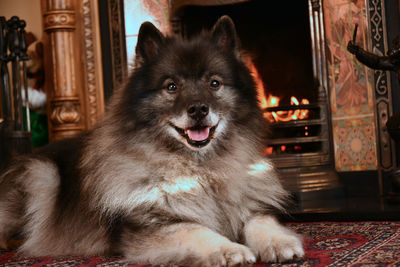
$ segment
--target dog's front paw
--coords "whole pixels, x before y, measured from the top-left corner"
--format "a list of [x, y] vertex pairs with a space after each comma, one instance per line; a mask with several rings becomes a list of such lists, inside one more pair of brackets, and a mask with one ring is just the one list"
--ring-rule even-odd
[[230, 244], [226, 244], [214, 249], [213, 251], [210, 251], [210, 254], [204, 257], [204, 262], [199, 265], [203, 266], [227, 266], [231, 267], [235, 266], [250, 266], [256, 262], [256, 258], [249, 248], [239, 244], [234, 243]]
[[298, 236], [287, 233], [282, 233], [276, 234], [265, 234], [262, 236], [260, 236], [260, 242], [257, 249], [260, 257], [263, 262], [283, 262], [301, 258], [304, 256], [304, 251], [301, 240]]
[[245, 227], [246, 244], [252, 249], [263, 262], [283, 262], [301, 258], [305, 255], [304, 254], [301, 237], [291, 230], [281, 225], [271, 216], [264, 216], [255, 218], [248, 222], [248, 223]]

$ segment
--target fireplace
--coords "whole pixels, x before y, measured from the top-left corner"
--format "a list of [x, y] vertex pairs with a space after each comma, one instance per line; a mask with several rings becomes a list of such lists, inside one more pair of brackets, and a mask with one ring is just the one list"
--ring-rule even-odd
[[210, 2], [222, 2], [220, 1], [204, 1], [210, 6], [188, 5], [176, 5], [172, 7], [173, 14], [172, 25], [174, 33], [189, 36], [195, 34], [205, 28], [211, 27], [218, 17], [227, 14], [234, 20], [242, 46], [249, 58], [248, 64], [257, 83], [260, 106], [263, 110], [265, 119], [270, 121], [271, 129], [270, 144], [263, 152], [273, 160], [282, 173], [283, 182], [288, 190], [305, 197], [308, 192], [315, 192], [341, 188], [339, 180], [334, 168], [332, 136], [328, 93], [323, 21], [323, 16], [319, 1], [290, 1], [291, 8], [287, 8], [288, 3], [284, 1], [274, 1], [272, 9], [270, 1], [260, 0], [252, 1], [223, 1], [225, 5], [210, 4]]

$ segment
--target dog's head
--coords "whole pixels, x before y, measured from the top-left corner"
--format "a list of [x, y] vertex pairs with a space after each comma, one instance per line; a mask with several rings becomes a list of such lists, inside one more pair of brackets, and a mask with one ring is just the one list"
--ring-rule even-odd
[[224, 16], [218, 20], [210, 32], [205, 32], [195, 38], [189, 39], [166, 37], [151, 23], [145, 22], [140, 28], [136, 50], [135, 69], [127, 88], [127, 93], [123, 98], [127, 105], [133, 108], [136, 117], [135, 127], [145, 126], [151, 135], [172, 147], [183, 146], [191, 151], [206, 151], [210, 148], [229, 140], [231, 135], [239, 128], [245, 129], [249, 127], [250, 121], [259, 120], [261, 114], [257, 107], [256, 92], [254, 82], [248, 69], [242, 59], [234, 25], [230, 17]]

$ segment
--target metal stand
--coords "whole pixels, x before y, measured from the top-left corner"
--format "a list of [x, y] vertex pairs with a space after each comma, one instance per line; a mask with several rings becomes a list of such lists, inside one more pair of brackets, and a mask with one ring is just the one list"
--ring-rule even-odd
[[[400, 203], [400, 170], [398, 167], [396, 170], [392, 171], [389, 175], [389, 176], [391, 183], [391, 192], [389, 192], [387, 199], [389, 203]], [[400, 144], [400, 113], [397, 113], [390, 117], [387, 123], [387, 128], [389, 133], [391, 137], [395, 142], [398, 148]]]
[[[26, 53], [27, 49], [25, 39], [25, 21], [14, 16], [7, 21], [4, 17], [0, 17], [0, 79], [2, 107], [2, 112], [3, 118], [0, 124], [0, 166], [6, 164], [15, 155], [23, 153], [27, 153], [31, 151], [31, 143], [30, 122], [27, 86], [26, 62], [29, 58]], [[23, 112], [26, 112], [26, 131], [24, 128]], [[11, 82], [8, 64], [11, 63]], [[22, 92], [25, 95], [23, 104]], [[21, 76], [23, 80], [21, 83]]]

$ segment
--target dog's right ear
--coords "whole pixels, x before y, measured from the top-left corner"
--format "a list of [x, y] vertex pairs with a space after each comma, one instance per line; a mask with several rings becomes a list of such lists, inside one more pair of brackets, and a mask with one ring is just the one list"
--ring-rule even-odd
[[151, 60], [159, 54], [160, 49], [163, 44], [165, 39], [163, 35], [152, 23], [148, 22], [144, 22], [141, 26], [139, 30], [138, 39], [136, 47], [135, 65], [138, 66], [142, 65], [142, 64]]

